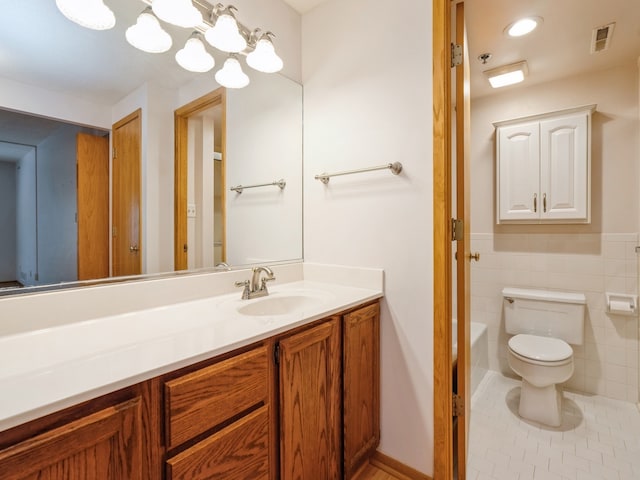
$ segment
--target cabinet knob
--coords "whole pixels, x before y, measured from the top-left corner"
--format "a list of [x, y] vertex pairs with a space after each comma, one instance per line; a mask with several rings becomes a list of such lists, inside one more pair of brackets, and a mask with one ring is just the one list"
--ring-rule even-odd
[[534, 213], [537, 213], [537, 193], [534, 193], [533, 198], [533, 205]]
[[473, 260], [477, 262], [480, 260], [480, 253], [478, 252], [474, 252], [476, 253], [470, 253], [469, 256], [470, 260]]
[[547, 200], [546, 193], [544, 193], [543, 196], [543, 212], [546, 213], [547, 211]]

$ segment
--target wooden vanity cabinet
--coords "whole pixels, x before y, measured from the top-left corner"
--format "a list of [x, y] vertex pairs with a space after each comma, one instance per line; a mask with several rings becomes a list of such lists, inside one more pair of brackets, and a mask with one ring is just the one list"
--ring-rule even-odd
[[60, 411], [0, 433], [0, 480], [46, 479], [51, 480], [175, 480], [179, 479], [272, 480], [327, 480], [350, 479], [374, 452], [379, 442], [379, 306], [378, 301], [292, 330], [253, 345], [192, 365]]
[[354, 477], [358, 470], [375, 452], [380, 440], [379, 398], [380, 394], [380, 350], [379, 346], [380, 330], [380, 314], [379, 303], [377, 302], [343, 315], [343, 393], [343, 410], [344, 478], [348, 480]]
[[67, 480], [103, 479], [108, 480], [143, 480], [161, 478], [161, 449], [160, 438], [154, 426], [159, 424], [157, 403], [149, 400], [158, 398], [153, 391], [153, 380], [99, 398], [0, 433], [0, 478], [4, 480], [24, 480], [28, 479]]
[[307, 329], [279, 341], [280, 407], [280, 479], [285, 480], [312, 479], [335, 480], [340, 479], [341, 437], [341, 352], [340, 317], [336, 316], [329, 319], [312, 328]]

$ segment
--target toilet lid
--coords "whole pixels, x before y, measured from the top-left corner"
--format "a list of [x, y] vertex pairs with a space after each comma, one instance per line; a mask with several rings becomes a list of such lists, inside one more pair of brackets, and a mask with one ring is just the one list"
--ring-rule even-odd
[[510, 349], [521, 356], [535, 360], [553, 362], [565, 360], [571, 357], [573, 353], [572, 348], [564, 341], [560, 339], [526, 334], [518, 334], [508, 340], [508, 345]]

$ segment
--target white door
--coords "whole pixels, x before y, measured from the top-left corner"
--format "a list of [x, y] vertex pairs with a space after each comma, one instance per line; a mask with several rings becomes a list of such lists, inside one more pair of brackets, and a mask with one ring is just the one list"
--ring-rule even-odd
[[580, 113], [560, 118], [540, 121], [541, 148], [540, 157], [540, 190], [542, 197], [541, 219], [563, 219], [588, 220], [588, 184], [589, 180], [588, 163], [588, 113]]
[[539, 180], [540, 176], [539, 165], [539, 151], [540, 147], [539, 138], [539, 122], [533, 122], [516, 125], [499, 127], [497, 132], [498, 184], [499, 188], [497, 220], [534, 220], [539, 218], [540, 205]]

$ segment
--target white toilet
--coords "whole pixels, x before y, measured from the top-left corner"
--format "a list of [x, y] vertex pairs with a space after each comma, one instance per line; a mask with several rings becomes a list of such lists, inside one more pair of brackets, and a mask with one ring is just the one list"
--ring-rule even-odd
[[511, 369], [522, 378], [519, 412], [521, 417], [547, 425], [556, 427], [561, 425], [561, 394], [556, 385], [567, 381], [572, 375], [574, 370], [573, 351], [569, 344], [580, 345], [584, 342], [584, 314], [586, 299], [583, 294], [515, 288], [504, 288], [502, 292], [504, 299], [505, 329], [508, 334], [515, 335], [508, 340], [508, 362]]

